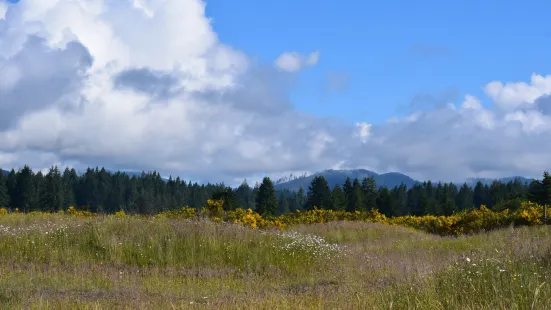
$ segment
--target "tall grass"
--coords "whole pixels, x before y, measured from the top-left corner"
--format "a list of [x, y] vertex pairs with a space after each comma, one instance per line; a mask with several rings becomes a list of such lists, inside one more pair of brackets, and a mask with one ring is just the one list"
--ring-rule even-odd
[[88, 218], [59, 215], [33, 215], [11, 214], [0, 218], [0, 309], [107, 309], [120, 308], [143, 309], [184, 309], [197, 307], [219, 309], [519, 309], [550, 309], [551, 233], [547, 226], [510, 228], [470, 236], [444, 237], [428, 234], [409, 228], [374, 223], [336, 222], [295, 226], [286, 231], [253, 229], [235, 225], [202, 220], [180, 220], [163, 217], [129, 216], [100, 216]]

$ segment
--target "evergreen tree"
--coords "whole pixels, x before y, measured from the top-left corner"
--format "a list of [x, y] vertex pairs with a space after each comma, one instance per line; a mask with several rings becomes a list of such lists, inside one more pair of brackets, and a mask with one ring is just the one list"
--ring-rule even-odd
[[347, 177], [343, 186], [344, 196], [345, 194], [346, 205], [346, 209], [347, 211], [354, 210], [355, 208], [353, 198], [353, 187], [351, 179]]
[[29, 166], [25, 165], [17, 174], [15, 200], [15, 204], [14, 206], [24, 212], [28, 212], [32, 210], [36, 203], [34, 202], [37, 200], [36, 193], [37, 195], [35, 184], [34, 174]]
[[14, 169], [11, 169], [11, 170], [8, 174], [6, 182], [9, 197], [9, 202], [10, 208], [17, 208], [17, 199], [18, 195], [17, 190], [17, 175]]
[[262, 182], [258, 189], [258, 193], [256, 199], [256, 211], [260, 214], [264, 216], [271, 216], [276, 215], [278, 207], [276, 195], [273, 183], [272, 182], [269, 177], [264, 177]]
[[56, 212], [62, 210], [63, 206], [63, 184], [61, 175], [57, 166], [51, 167], [48, 173], [45, 177], [41, 185], [40, 196], [39, 200], [40, 204], [40, 209], [52, 212]]
[[473, 198], [473, 192], [471, 188], [465, 183], [464, 183], [461, 187], [457, 196], [456, 200], [456, 204], [459, 211], [465, 210], [468, 209], [472, 209], [474, 205]]
[[212, 199], [218, 200], [222, 200], [223, 202], [223, 206], [224, 210], [229, 211], [235, 210], [236, 208], [240, 208], [240, 202], [236, 194], [231, 187], [227, 187], [225, 188], [216, 190], [212, 195]]
[[4, 175], [3, 171], [0, 170], [0, 208], [9, 208], [10, 200], [8, 189], [7, 180], [7, 176]]
[[487, 204], [485, 191], [484, 186], [481, 181], [477, 181], [477, 182], [474, 189], [473, 196], [474, 207], [479, 209], [481, 205], [483, 205]]
[[359, 181], [356, 177], [352, 185], [352, 191], [347, 211], [351, 212], [360, 211], [366, 211], [365, 206], [365, 198]]
[[278, 214], [282, 214], [289, 213], [290, 211], [289, 201], [288, 200], [283, 193], [280, 193], [278, 201]]
[[304, 190], [301, 186], [297, 192], [296, 197], [297, 204], [298, 206], [298, 210], [303, 210], [305, 206], [305, 194]]
[[391, 194], [389, 190], [386, 186], [381, 186], [378, 193], [377, 198], [377, 205], [381, 213], [388, 217], [394, 216], [395, 214], [393, 211], [393, 205], [394, 203]]
[[242, 184], [237, 188], [236, 193], [237, 199], [239, 200], [239, 204], [244, 208], [246, 209], [250, 208], [251, 209], [255, 209], [254, 203], [255, 205], [255, 203], [252, 190], [250, 186], [248, 184], [246, 180], [244, 180]]
[[308, 191], [307, 197], [306, 208], [308, 210], [313, 210], [314, 208], [323, 209], [332, 209], [332, 204], [331, 191], [325, 177], [321, 176], [316, 176], [312, 181]]
[[362, 185], [361, 185], [364, 197], [365, 197], [365, 208], [363, 209], [368, 210], [377, 209], [377, 188], [375, 179], [372, 177], [368, 177], [370, 178], [364, 178], [362, 181]]
[[542, 204], [547, 205], [551, 205], [551, 176], [548, 171], [543, 172], [543, 177], [541, 183], [541, 193], [540, 191], [541, 196], [540, 200]]
[[338, 184], [336, 184], [333, 189], [332, 193], [331, 193], [333, 209], [342, 211], [346, 210], [347, 206], [347, 203], [344, 191], [342, 189]]

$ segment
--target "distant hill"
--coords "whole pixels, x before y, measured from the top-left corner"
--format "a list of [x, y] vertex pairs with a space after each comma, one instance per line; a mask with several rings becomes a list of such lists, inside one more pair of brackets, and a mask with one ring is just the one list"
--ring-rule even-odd
[[[394, 172], [380, 174], [364, 169], [353, 169], [351, 170], [327, 170], [308, 176], [304, 176], [287, 180], [283, 178], [283, 182], [276, 183], [274, 188], [279, 189], [297, 190], [301, 187], [306, 191], [314, 178], [319, 175], [323, 175], [332, 189], [336, 184], [343, 185], [348, 176], [353, 181], [356, 177], [360, 180], [366, 177], [373, 177], [375, 180], [378, 187], [383, 186], [390, 188], [396, 187], [403, 183], [410, 189], [414, 184], [422, 182], [413, 179], [405, 174]], [[535, 179], [522, 177], [513, 176], [496, 179], [484, 178], [470, 178], [463, 182], [457, 182], [456, 185], [460, 186], [465, 183], [471, 187], [474, 187], [479, 180], [485, 185], [491, 185], [494, 180], [497, 180], [503, 183], [506, 183], [515, 179], [518, 178], [524, 183], [530, 183]]]
[[470, 178], [465, 181], [469, 186], [474, 187], [479, 180], [484, 185], [490, 185], [496, 180], [501, 182], [502, 183], [506, 183], [510, 181], [514, 181], [517, 177], [522, 183], [530, 183], [536, 179], [531, 178], [527, 178], [518, 176], [514, 176], [510, 177], [506, 177], [497, 179], [483, 178]]
[[4, 175], [8, 175], [9, 173], [10, 172], [2, 169], [0, 169], [0, 172], [4, 174]]
[[380, 174], [375, 173], [375, 172], [363, 169], [341, 170], [335, 170], [331, 169], [308, 176], [298, 178], [285, 182], [274, 185], [276, 189], [298, 190], [301, 186], [307, 192], [308, 187], [314, 178], [319, 175], [323, 175], [332, 189], [336, 184], [343, 185], [348, 176], [353, 181], [356, 177], [360, 180], [367, 177], [373, 177], [375, 180], [378, 187], [382, 186], [386, 186], [390, 188], [404, 184], [408, 187], [408, 188], [419, 182], [406, 175], [395, 172]]

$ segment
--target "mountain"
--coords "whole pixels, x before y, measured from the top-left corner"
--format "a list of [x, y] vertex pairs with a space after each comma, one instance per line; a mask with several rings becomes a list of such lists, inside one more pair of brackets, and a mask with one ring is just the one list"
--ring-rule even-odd
[[[400, 173], [394, 172], [380, 174], [364, 169], [354, 169], [350, 170], [327, 170], [308, 176], [304, 176], [292, 178], [282, 178], [280, 182], [276, 182], [275, 187], [277, 189], [298, 190], [301, 186], [306, 192], [310, 184], [315, 177], [321, 175], [323, 175], [332, 189], [336, 184], [343, 185], [348, 176], [352, 181], [357, 177], [360, 181], [366, 177], [373, 177], [375, 180], [378, 187], [383, 186], [390, 188], [404, 184], [410, 189], [415, 184], [420, 182], [406, 175]], [[495, 179], [485, 178], [470, 178], [463, 182], [457, 182], [456, 185], [460, 186], [466, 183], [471, 187], [474, 187], [479, 180], [485, 185], [491, 185], [494, 180], [497, 180], [503, 183], [516, 180], [514, 178], [519, 178], [522, 183], [530, 183], [535, 179], [516, 176]], [[439, 183], [433, 181], [434, 184]]]
[[484, 185], [490, 185], [496, 180], [502, 183], [506, 183], [512, 181], [513, 181], [517, 178], [523, 183], [530, 183], [536, 179], [531, 178], [527, 178], [518, 176], [513, 176], [511, 177], [506, 177], [497, 179], [483, 178], [470, 178], [465, 181], [469, 186], [474, 187], [477, 183], [479, 181]]
[[419, 182], [406, 175], [395, 172], [380, 174], [364, 169], [342, 170], [335, 170], [331, 169], [308, 176], [301, 177], [285, 182], [275, 184], [276, 189], [298, 190], [301, 186], [306, 192], [310, 184], [315, 177], [321, 175], [323, 175], [332, 189], [336, 184], [343, 185], [348, 176], [353, 181], [356, 177], [361, 181], [363, 178], [370, 177], [374, 178], [378, 187], [382, 186], [386, 186], [390, 188], [404, 184], [408, 187], [408, 188]]
[[9, 173], [10, 172], [2, 169], [0, 169], [0, 172], [4, 174], [4, 175], [8, 175]]

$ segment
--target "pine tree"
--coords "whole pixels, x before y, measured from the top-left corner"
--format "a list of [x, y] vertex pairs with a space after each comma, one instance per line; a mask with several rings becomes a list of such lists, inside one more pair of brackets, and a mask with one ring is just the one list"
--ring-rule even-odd
[[7, 176], [5, 176], [3, 171], [1, 169], [0, 172], [0, 208], [9, 208], [10, 200], [7, 183]]
[[375, 179], [372, 177], [368, 177], [370, 178], [364, 178], [362, 181], [362, 186], [361, 184], [362, 189], [365, 199], [365, 208], [363, 209], [368, 210], [377, 209], [377, 202], [376, 204], [377, 196], [377, 188]]
[[482, 205], [486, 204], [486, 199], [484, 191], [484, 186], [481, 181], [477, 181], [475, 187], [474, 186], [473, 199], [474, 207], [478, 209]]
[[343, 191], [345, 196], [346, 204], [346, 209], [347, 211], [354, 210], [353, 195], [353, 186], [350, 178], [348, 177], [347, 177], [343, 186]]
[[52, 212], [56, 212], [62, 210], [63, 206], [63, 185], [62, 178], [59, 171], [58, 166], [54, 167], [51, 167], [48, 173], [45, 177], [41, 185], [40, 198], [39, 197], [40, 205], [40, 209]]
[[264, 216], [271, 216], [276, 215], [278, 207], [276, 195], [274, 186], [272, 182], [269, 177], [264, 177], [262, 182], [258, 189], [258, 193], [256, 199], [256, 211], [260, 214]]
[[365, 206], [365, 198], [360, 184], [358, 179], [356, 178], [353, 183], [352, 186], [352, 191], [347, 211], [349, 212], [362, 211], [366, 211]]
[[37, 197], [37, 191], [36, 191], [34, 174], [29, 166], [25, 165], [17, 174], [15, 200], [15, 207], [26, 213], [27, 212], [31, 211], [36, 204]]
[[393, 211], [393, 198], [388, 188], [384, 186], [383, 186], [379, 188], [377, 199], [377, 204], [379, 211], [380, 212], [385, 215], [385, 216], [390, 217], [395, 215]]
[[289, 202], [285, 195], [283, 193], [280, 193], [278, 200], [278, 214], [282, 214], [289, 213], [290, 211], [290, 207]]
[[541, 199], [542, 204], [547, 205], [551, 205], [551, 176], [548, 171], [543, 172], [543, 177], [541, 183], [541, 190], [542, 188], [541, 195]]
[[474, 205], [473, 198], [473, 192], [471, 188], [465, 183], [461, 186], [461, 187], [458, 194], [456, 198], [456, 204], [459, 211], [470, 209], [472, 209]]
[[331, 191], [325, 177], [321, 176], [316, 176], [312, 181], [308, 191], [307, 197], [306, 208], [308, 210], [313, 210], [314, 208], [323, 209], [332, 209]]
[[303, 210], [305, 206], [305, 195], [303, 187], [301, 186], [297, 192], [296, 195], [296, 201], [298, 206], [298, 210]]
[[333, 209], [336, 210], [342, 210], [342, 211], [346, 210], [347, 204], [345, 194], [340, 185], [336, 184], [333, 189], [332, 193], [331, 193]]
[[225, 187], [227, 188], [217, 189], [212, 195], [212, 199], [217, 200], [222, 200], [223, 202], [223, 206], [224, 210], [229, 211], [235, 210], [237, 208], [241, 207], [236, 192], [235, 193], [231, 187]]

